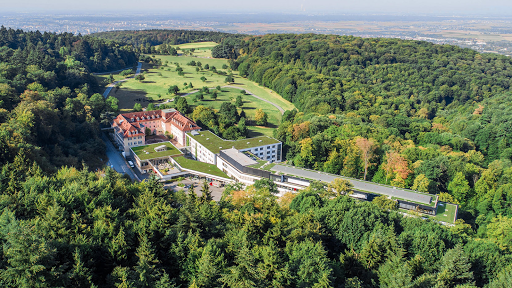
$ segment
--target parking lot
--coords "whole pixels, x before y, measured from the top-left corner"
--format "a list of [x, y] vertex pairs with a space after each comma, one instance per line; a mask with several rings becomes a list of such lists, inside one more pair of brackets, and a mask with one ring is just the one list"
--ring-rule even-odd
[[[203, 180], [187, 178], [185, 180], [181, 181], [177, 181], [172, 183], [164, 184], [164, 188], [169, 189], [173, 189], [171, 190], [178, 192], [176, 191], [183, 190], [188, 191], [188, 187], [193, 184], [194, 186], [194, 190], [198, 196], [202, 195], [201, 191], [200, 191], [203, 184]], [[212, 193], [212, 196], [215, 201], [219, 201], [221, 198], [224, 187], [221, 187], [209, 186]], [[181, 187], [177, 185], [181, 183], [185, 185], [184, 187]]]

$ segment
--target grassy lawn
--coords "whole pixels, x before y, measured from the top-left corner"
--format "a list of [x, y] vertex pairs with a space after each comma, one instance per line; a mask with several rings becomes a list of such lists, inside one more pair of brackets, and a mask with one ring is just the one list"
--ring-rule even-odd
[[247, 126], [248, 130], [248, 138], [258, 137], [261, 136], [266, 136], [273, 137], [273, 134], [274, 128], [265, 127], [257, 126]]
[[188, 43], [176, 45], [173, 45], [174, 48], [187, 49], [195, 48], [196, 50], [200, 48], [209, 49], [211, 50], [214, 47], [218, 45], [216, 42], [196, 42], [192, 43]]
[[[100, 87], [100, 88], [104, 89], [109, 83], [110, 85], [109, 74], [104, 74], [106, 75], [94, 75]], [[113, 73], [114, 81], [118, 81], [127, 78], [127, 76], [122, 76], [118, 74], [120, 73]], [[130, 76], [132, 76], [131, 74]]]
[[188, 159], [182, 156], [180, 156], [173, 159], [183, 168], [201, 172], [208, 174], [214, 175], [220, 177], [228, 178], [229, 180], [229, 176], [228, 176], [216, 166], [215, 165]]
[[257, 83], [251, 81], [245, 78], [238, 76], [238, 72], [234, 73], [235, 77], [235, 83], [230, 85], [239, 87], [247, 90], [264, 99], [272, 102], [276, 104], [285, 110], [291, 110], [295, 109], [295, 105], [285, 99], [275, 92], [265, 87], [261, 86]]
[[[132, 150], [137, 156], [140, 160], [144, 160], [156, 158], [181, 154], [181, 151], [180, 151], [173, 146], [170, 142], [164, 142], [160, 143], [157, 143], [143, 146], [133, 147]], [[165, 151], [160, 152], [156, 152], [154, 148], [164, 145], [167, 146], [167, 150]]]
[[174, 48], [181, 48], [177, 50], [179, 54], [183, 53], [183, 50], [189, 50], [188, 53], [190, 53], [190, 49], [194, 48], [193, 56], [203, 58], [211, 58], [211, 49], [219, 44], [212, 42], [197, 42], [195, 43], [189, 43], [177, 45], [173, 45]]
[[436, 220], [445, 222], [450, 223], [454, 223], [456, 207], [456, 205], [448, 203], [442, 202], [438, 202], [437, 215], [433, 218]]
[[218, 153], [220, 150], [232, 148], [233, 146], [237, 149], [246, 149], [252, 147], [256, 147], [280, 143], [279, 141], [269, 137], [264, 136], [253, 138], [249, 138], [241, 140], [225, 140], [217, 136], [209, 131], [200, 131], [198, 136], [190, 136], [202, 145], [213, 153]]
[[[281, 120], [282, 115], [278, 109], [272, 105], [250, 95], [246, 95], [240, 94], [241, 90], [232, 88], [222, 88], [222, 92], [218, 93], [218, 98], [215, 100], [210, 99], [212, 94], [203, 94], [204, 99], [196, 102], [194, 102], [196, 95], [200, 92], [186, 96], [187, 101], [191, 106], [195, 107], [199, 105], [210, 107], [214, 109], [219, 110], [223, 102], [230, 102], [235, 103], [236, 97], [241, 95], [244, 103], [243, 107], [238, 109], [239, 113], [242, 109], [245, 111], [247, 120], [254, 120], [256, 111], [257, 109], [261, 109], [268, 114], [268, 121], [272, 127], [277, 127]], [[271, 129], [266, 128], [271, 132]], [[209, 92], [213, 94], [213, 91]], [[264, 126], [262, 129], [266, 129]]]
[[[180, 95], [186, 94], [206, 86], [210, 88], [227, 85], [224, 80], [226, 76], [216, 74], [207, 70], [196, 72], [196, 66], [191, 66], [185, 65], [191, 61], [201, 61], [203, 68], [207, 63], [210, 67], [215, 66], [218, 71], [223, 71], [230, 73], [230, 69], [222, 69], [222, 65], [228, 65], [227, 59], [210, 59], [187, 56], [178, 56], [156, 55], [155, 57], [162, 59], [163, 66], [159, 67], [144, 64], [143, 69], [147, 70], [144, 81], [140, 82], [136, 80], [131, 79], [123, 83], [121, 88], [117, 92], [113, 91], [111, 95], [119, 99], [121, 109], [131, 109], [136, 102], [135, 99], [144, 98], [159, 102], [163, 102], [167, 99], [171, 99], [176, 96], [172, 94], [167, 94], [168, 88], [173, 85], [177, 85], [180, 89]], [[285, 110], [290, 110], [294, 108], [294, 105], [269, 89], [262, 87], [251, 81], [237, 76], [239, 72], [233, 71], [236, 81], [233, 85], [247, 90], [262, 98], [270, 101], [280, 106]], [[184, 76], [179, 76], [174, 63], [178, 63], [182, 67], [185, 74]], [[184, 83], [192, 83], [194, 88], [184, 88]], [[145, 108], [149, 102], [138, 102]], [[204, 76], [208, 79], [204, 83], [200, 78]], [[191, 44], [200, 45], [200, 43], [189, 43]], [[180, 48], [185, 47], [179, 44]]]

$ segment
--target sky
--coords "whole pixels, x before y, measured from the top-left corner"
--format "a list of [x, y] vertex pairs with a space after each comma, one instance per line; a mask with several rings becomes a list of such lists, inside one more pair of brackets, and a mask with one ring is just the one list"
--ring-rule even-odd
[[101, 11], [110, 12], [149, 12], [170, 13], [183, 11], [214, 12], [264, 12], [305, 13], [370, 13], [403, 14], [438, 14], [442, 15], [475, 14], [493, 14], [504, 15], [512, 13], [512, 0], [506, 0], [379, 0], [251, 0], [79, 0], [0, 0], [0, 6], [4, 12], [60, 12], [64, 11], [85, 12]]

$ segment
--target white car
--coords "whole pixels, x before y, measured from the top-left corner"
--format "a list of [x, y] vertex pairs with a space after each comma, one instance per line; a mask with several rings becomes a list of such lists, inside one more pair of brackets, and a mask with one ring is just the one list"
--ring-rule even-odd
[[128, 161], [129, 166], [132, 168], [134, 168], [134, 165], [132, 161]]

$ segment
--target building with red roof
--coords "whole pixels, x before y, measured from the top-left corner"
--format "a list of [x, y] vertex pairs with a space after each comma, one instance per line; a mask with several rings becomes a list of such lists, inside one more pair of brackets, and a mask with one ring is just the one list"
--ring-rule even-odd
[[145, 111], [120, 114], [113, 120], [112, 126], [114, 129], [116, 142], [128, 153], [131, 147], [141, 146], [146, 144], [146, 136], [153, 135], [164, 135], [169, 136], [175, 140], [180, 144], [184, 146], [186, 141], [185, 134], [194, 131], [202, 129], [193, 121], [174, 109], [165, 109], [163, 110]]

